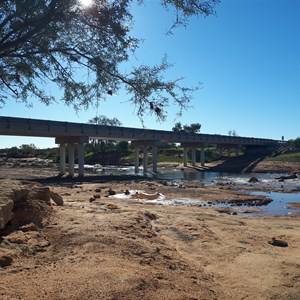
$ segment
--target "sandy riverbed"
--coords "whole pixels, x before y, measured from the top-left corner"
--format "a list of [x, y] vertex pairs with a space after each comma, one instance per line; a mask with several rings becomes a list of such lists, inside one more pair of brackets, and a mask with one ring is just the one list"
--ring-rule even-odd
[[[122, 181], [94, 179], [94, 180], [49, 183], [52, 190], [60, 194], [64, 200], [64, 206], [53, 206], [53, 213], [49, 215], [44, 227], [33, 233], [26, 233], [16, 230], [1, 237], [0, 253], [13, 256], [13, 263], [7, 267], [1, 268], [0, 299], [130, 299], [171, 299], [189, 300], [197, 299], [300, 299], [300, 219], [299, 215], [253, 217], [246, 214], [236, 215], [228, 214], [212, 207], [182, 207], [159, 205], [138, 202], [137, 199], [106, 197], [109, 189], [122, 193], [127, 190], [142, 190], [148, 194], [162, 193], [167, 200], [176, 197], [186, 197], [214, 202], [224, 200], [245, 199], [252, 196], [242, 196], [233, 190], [218, 186], [205, 188], [187, 183], [183, 186], [166, 186], [155, 180], [142, 179], [138, 181], [131, 179]], [[273, 237], [287, 242], [289, 247], [276, 247], [269, 243]], [[35, 178], [39, 179], [35, 170], [22, 168], [18, 173], [26, 172]], [[8, 170], [0, 169], [0, 173], [10, 177]], [[40, 241], [40, 247], [34, 247], [33, 241]], [[50, 176], [43, 171], [43, 176]]]

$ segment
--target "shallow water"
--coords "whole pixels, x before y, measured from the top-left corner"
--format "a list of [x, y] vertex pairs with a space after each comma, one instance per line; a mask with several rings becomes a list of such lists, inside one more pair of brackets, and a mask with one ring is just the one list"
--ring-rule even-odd
[[300, 193], [290, 193], [270, 192], [266, 192], [255, 191], [248, 193], [254, 195], [265, 196], [272, 199], [273, 200], [269, 205], [260, 207], [261, 211], [262, 210], [261, 214], [268, 214], [281, 215], [295, 213], [300, 213], [300, 210], [292, 209], [287, 208], [288, 204], [292, 202], [300, 203]]
[[[172, 180], [181, 180], [202, 182], [205, 186], [218, 184], [251, 185], [253, 186], [258, 185], [262, 187], [300, 189], [300, 179], [290, 179], [280, 183], [276, 178], [288, 174], [276, 173], [247, 173], [243, 174], [239, 173], [213, 172], [205, 171], [198, 171], [193, 169], [181, 168], [159, 167], [159, 172], [156, 174], [151, 173], [143, 174], [142, 168], [137, 175], [144, 175], [150, 178], [154, 177], [159, 179]], [[99, 166], [93, 168], [98, 174], [109, 175], [107, 174], [116, 175], [120, 174], [125, 175], [133, 175], [135, 174], [133, 166], [124, 167], [114, 166]], [[259, 180], [259, 184], [253, 184], [248, 182], [253, 175], [255, 177]]]
[[[146, 175], [150, 177], [167, 180], [186, 181], [194, 181], [203, 183], [204, 186], [209, 186], [219, 184], [229, 184], [237, 186], [249, 185], [250, 186], [279, 188], [298, 189], [300, 190], [300, 179], [291, 179], [280, 182], [275, 178], [277, 178], [288, 174], [276, 173], [249, 173], [241, 174], [242, 173], [233, 174], [235, 173], [199, 171], [192, 169], [184, 169], [165, 167], [160, 167], [158, 173], [154, 174], [150, 172]], [[257, 195], [265, 196], [273, 200], [271, 203], [265, 206], [260, 206], [261, 212], [260, 214], [270, 214], [281, 215], [300, 212], [300, 210], [288, 209], [287, 206], [289, 202], [300, 202], [300, 193], [283, 193], [275, 192], [243, 191], [246, 193]], [[250, 208], [246, 205], [240, 206], [233, 206], [229, 204], [212, 204], [200, 199], [180, 198], [165, 200], [164, 197], [160, 197], [155, 200], [139, 199], [138, 201], [148, 202], [164, 205], [187, 206], [208, 206], [219, 207], [246, 208]], [[121, 174], [131, 175], [135, 174], [133, 166], [126, 167], [110, 166], [100, 166], [98, 169], [98, 173], [103, 174], [110, 174], [114, 175]], [[249, 183], [250, 177], [255, 177], [260, 181], [257, 183]], [[140, 169], [139, 175], [144, 175], [142, 169]], [[252, 213], [257, 215], [259, 213]]]

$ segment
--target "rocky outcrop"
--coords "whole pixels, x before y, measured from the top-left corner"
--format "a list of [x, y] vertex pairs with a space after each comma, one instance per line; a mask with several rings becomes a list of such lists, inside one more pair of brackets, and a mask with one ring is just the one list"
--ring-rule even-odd
[[288, 179], [296, 179], [300, 177], [300, 172], [294, 172], [290, 174], [285, 176], [276, 177], [275, 179], [280, 180], [278, 181], [282, 181]]
[[251, 183], [256, 183], [260, 181], [255, 177], [251, 177], [248, 182]]
[[11, 225], [23, 225], [32, 222], [38, 226], [43, 226], [43, 221], [52, 211], [50, 199], [50, 191], [49, 187], [37, 186], [33, 186], [29, 188], [24, 187], [20, 189], [14, 189], [13, 192], [13, 202], [14, 200], [13, 216], [11, 220]]
[[49, 188], [36, 183], [13, 180], [0, 180], [0, 229], [4, 229], [9, 221], [11, 225], [20, 226], [26, 224], [33, 223], [38, 226], [42, 226], [44, 221], [52, 212], [51, 199], [58, 205], [63, 205], [63, 200], [61, 196], [49, 190]]
[[51, 199], [55, 202], [56, 205], [61, 206], [62, 206], [64, 202], [63, 203], [63, 198], [58, 194], [52, 191], [50, 191], [50, 195]]
[[0, 229], [1, 229], [5, 228], [6, 224], [11, 220], [13, 207], [13, 202], [11, 198], [5, 195], [1, 197], [0, 198]]

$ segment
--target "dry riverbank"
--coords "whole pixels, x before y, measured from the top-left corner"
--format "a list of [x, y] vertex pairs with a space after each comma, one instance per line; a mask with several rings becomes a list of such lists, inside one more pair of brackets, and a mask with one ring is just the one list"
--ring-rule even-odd
[[[251, 217], [246, 214], [229, 214], [219, 209], [207, 206], [189, 207], [166, 206], [139, 202], [134, 193], [126, 198], [107, 197], [113, 191], [124, 194], [126, 190], [139, 190], [156, 197], [164, 196], [165, 200], [177, 198], [201, 199], [211, 202], [254, 200], [253, 196], [242, 195], [232, 188], [228, 189], [224, 186], [202, 187], [196, 184], [168, 185], [161, 181], [146, 179], [135, 180], [131, 178], [126, 180], [117, 181], [112, 178], [101, 179], [97, 176], [83, 182], [76, 181], [60, 184], [58, 180], [48, 184], [51, 190], [61, 195], [64, 201], [64, 206], [51, 205], [42, 227], [29, 229], [17, 228], [13, 231], [6, 231], [0, 238], [0, 257], [6, 257], [11, 259], [7, 266], [0, 268], [0, 299], [114, 299], [147, 300], [176, 299], [180, 300], [205, 299], [300, 299], [300, 219], [298, 215]], [[41, 172], [31, 168], [10, 169], [1, 165], [0, 175], [8, 178], [39, 179], [44, 176], [54, 176], [50, 170]], [[269, 243], [275, 238], [288, 243], [288, 247], [278, 247]], [[11, 188], [18, 189], [18, 182], [11, 180]]]

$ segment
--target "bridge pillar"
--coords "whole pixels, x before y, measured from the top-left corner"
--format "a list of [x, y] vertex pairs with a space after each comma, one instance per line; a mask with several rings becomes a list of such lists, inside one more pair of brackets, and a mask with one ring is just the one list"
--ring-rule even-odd
[[152, 148], [152, 168], [154, 173], [157, 173], [157, 159], [158, 147], [155, 145], [153, 145]]
[[192, 148], [192, 166], [196, 166], [196, 148]]
[[78, 144], [78, 176], [84, 176], [84, 145], [85, 144], [82, 143]]
[[75, 172], [75, 144], [78, 144], [78, 175], [80, 176], [84, 176], [84, 143], [88, 143], [89, 141], [89, 137], [85, 136], [71, 136], [67, 137], [56, 137], [55, 142], [56, 144], [60, 144], [60, 173], [61, 175], [65, 174], [66, 164], [66, 157], [65, 153], [66, 147], [66, 143], [68, 146], [68, 160], [69, 166], [68, 170], [69, 176], [74, 176]]
[[203, 146], [201, 146], [201, 155], [200, 159], [201, 163], [201, 166], [205, 166], [205, 147]]
[[71, 144], [68, 144], [68, 162], [69, 166], [68, 173], [69, 171], [69, 176], [74, 176], [75, 170], [74, 172], [74, 168], [75, 146], [73, 143], [69, 143]]
[[153, 172], [157, 173], [157, 165], [158, 147], [161, 141], [157, 140], [136, 140], [131, 142], [131, 145], [135, 147], [135, 173], [139, 173], [138, 162], [138, 155], [140, 147], [142, 147], [143, 151], [143, 172], [146, 173], [148, 172], [148, 147], [152, 147], [152, 166]]
[[221, 158], [223, 154], [223, 147], [220, 147], [219, 150], [219, 157]]
[[239, 154], [240, 149], [240, 145], [237, 145], [236, 148], [236, 156], [240, 155]]
[[135, 172], [136, 174], [139, 173], [139, 147], [137, 146], [136, 145], [135, 150], [134, 162], [135, 164]]
[[62, 144], [60, 144], [60, 175], [64, 175], [66, 171], [66, 147], [64, 143]]
[[148, 146], [144, 145], [143, 148], [143, 172], [146, 173], [148, 172]]
[[184, 166], [187, 167], [188, 161], [188, 150], [185, 146], [183, 152]]

